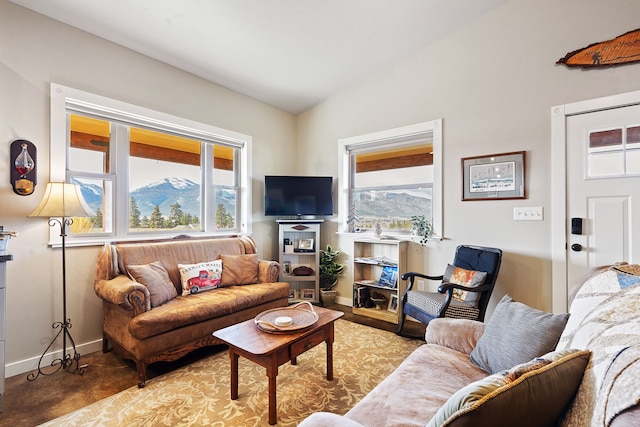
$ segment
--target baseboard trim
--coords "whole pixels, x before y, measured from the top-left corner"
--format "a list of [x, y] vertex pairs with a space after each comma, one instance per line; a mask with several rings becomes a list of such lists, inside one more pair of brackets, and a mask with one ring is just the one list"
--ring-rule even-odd
[[[36, 369], [41, 356], [39, 355], [35, 357], [15, 362], [9, 363], [5, 365], [5, 378], [26, 373]], [[77, 351], [81, 355], [80, 364], [82, 364], [82, 355], [92, 353], [98, 351], [102, 351], [102, 339], [101, 339], [75, 346]], [[61, 358], [62, 354], [62, 349], [45, 354], [41, 363], [41, 367], [49, 367], [53, 360]]]
[[335, 302], [338, 304], [347, 306], [351, 307], [353, 303], [353, 302], [352, 298], [348, 298], [344, 297], [336, 296], [336, 298]]

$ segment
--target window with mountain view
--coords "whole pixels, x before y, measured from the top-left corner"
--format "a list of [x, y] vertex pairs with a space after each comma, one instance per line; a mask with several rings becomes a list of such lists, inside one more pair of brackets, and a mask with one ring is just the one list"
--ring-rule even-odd
[[342, 195], [339, 201], [343, 215], [343, 230], [353, 232], [364, 232], [373, 230], [376, 224], [380, 224], [382, 231], [388, 234], [399, 234], [408, 233], [412, 226], [411, 217], [422, 216], [433, 225], [435, 233], [441, 233], [441, 193], [439, 168], [441, 144], [440, 121], [435, 121], [341, 140], [343, 155], [343, 164]]
[[[71, 227], [71, 236], [76, 238], [123, 237], [142, 235], [174, 236], [178, 234], [246, 232], [250, 197], [241, 193], [241, 183], [249, 181], [248, 171], [240, 169], [247, 162], [249, 138], [231, 132], [229, 138], [211, 131], [210, 126], [204, 125], [200, 128], [189, 128], [178, 118], [174, 124], [153, 117], [145, 117], [137, 113], [111, 110], [108, 106], [67, 101], [65, 111], [67, 151], [64, 174], [67, 180], [80, 185], [85, 202], [97, 213], [93, 218], [75, 218]], [[59, 174], [59, 162], [52, 158], [52, 176]]]
[[353, 176], [351, 191], [353, 226], [358, 229], [372, 229], [377, 221], [385, 231], [411, 229], [411, 216], [424, 215], [430, 222], [432, 217], [433, 157], [432, 141], [425, 139], [400, 148], [392, 149], [387, 148], [352, 154]]

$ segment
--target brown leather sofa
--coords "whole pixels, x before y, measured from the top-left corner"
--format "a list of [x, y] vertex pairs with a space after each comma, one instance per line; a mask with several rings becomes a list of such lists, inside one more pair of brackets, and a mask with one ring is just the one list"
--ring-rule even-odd
[[[103, 352], [109, 351], [109, 342], [122, 357], [133, 360], [136, 364], [138, 375], [138, 386], [143, 388], [146, 380], [146, 368], [150, 362], [175, 360], [200, 347], [220, 344], [212, 335], [213, 331], [253, 318], [262, 311], [288, 305], [289, 283], [277, 282], [280, 268], [277, 262], [256, 259], [257, 283], [243, 284], [231, 284], [201, 293], [183, 295], [181, 277], [178, 264], [194, 264], [223, 258], [222, 273], [224, 278], [225, 260], [256, 254], [255, 242], [251, 238], [242, 236], [229, 238], [185, 239], [158, 242], [105, 244], [99, 255], [94, 286], [95, 292], [103, 301]], [[176, 296], [152, 308], [151, 294], [148, 287], [133, 280], [129, 275], [131, 266], [147, 265], [158, 261], [163, 266], [176, 289]]]

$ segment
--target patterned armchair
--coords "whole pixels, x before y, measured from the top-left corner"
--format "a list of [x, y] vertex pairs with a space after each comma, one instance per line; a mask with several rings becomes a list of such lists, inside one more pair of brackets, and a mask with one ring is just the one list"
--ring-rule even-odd
[[[414, 272], [407, 272], [402, 275], [402, 280], [409, 280], [409, 284], [402, 298], [402, 312], [397, 333], [401, 336], [406, 314], [427, 325], [432, 319], [445, 317], [452, 318], [459, 318], [483, 321], [489, 300], [496, 282], [502, 259], [502, 250], [494, 248], [462, 245], [457, 247], [453, 265], [448, 265], [444, 274], [439, 276], [431, 276]], [[416, 277], [425, 279], [442, 281], [437, 292], [427, 292], [413, 289]]]

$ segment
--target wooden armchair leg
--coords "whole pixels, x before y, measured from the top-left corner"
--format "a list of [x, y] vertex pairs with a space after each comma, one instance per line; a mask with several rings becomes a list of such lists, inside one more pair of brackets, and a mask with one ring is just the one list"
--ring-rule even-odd
[[144, 388], [146, 380], [146, 371], [148, 364], [142, 361], [141, 361], [135, 360], [138, 376], [138, 387], [140, 388]]
[[107, 337], [104, 333], [103, 335], [102, 344], [102, 351], [103, 353], [107, 353], [109, 350], [109, 342]]
[[402, 335], [402, 331], [406, 317], [406, 315], [403, 311], [402, 313], [399, 320], [398, 328], [396, 332], [397, 335]]

